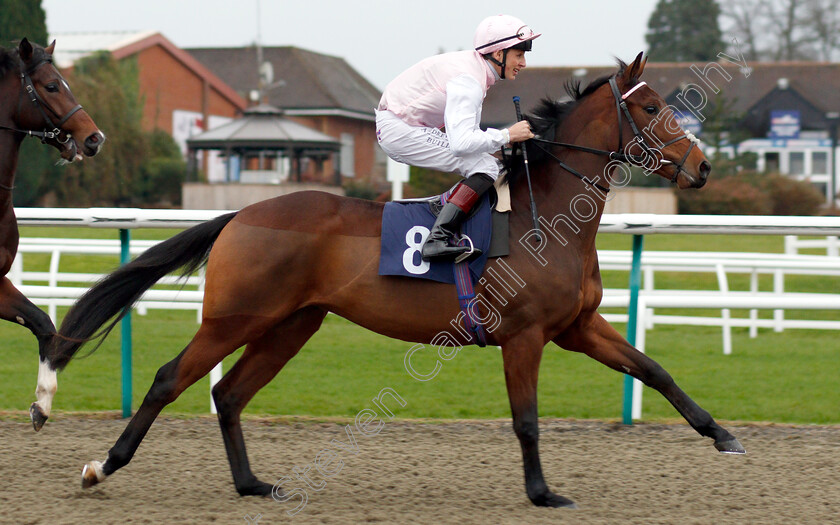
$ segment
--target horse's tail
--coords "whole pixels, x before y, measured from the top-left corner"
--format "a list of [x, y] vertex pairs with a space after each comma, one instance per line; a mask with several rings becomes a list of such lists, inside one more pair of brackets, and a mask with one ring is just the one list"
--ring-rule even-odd
[[[82, 345], [91, 340], [100, 340], [91, 352], [95, 351], [110, 332], [147, 290], [167, 274], [182, 267], [181, 276], [189, 275], [200, 268], [208, 259], [210, 250], [223, 229], [235, 216], [234, 211], [188, 229], [169, 239], [150, 248], [134, 260], [105, 277], [80, 297], [64, 318], [54, 342], [51, 364], [60, 371], [66, 366]], [[110, 318], [114, 318], [103, 329], [96, 333]]]

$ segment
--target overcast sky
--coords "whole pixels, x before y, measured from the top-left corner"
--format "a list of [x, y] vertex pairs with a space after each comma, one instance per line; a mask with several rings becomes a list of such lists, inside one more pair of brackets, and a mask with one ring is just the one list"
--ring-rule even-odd
[[[238, 47], [254, 43], [259, 36], [264, 46], [291, 45], [343, 58], [380, 90], [396, 75], [417, 61], [440, 51], [452, 51], [470, 48], [475, 27], [486, 16], [505, 13], [519, 17], [542, 35], [535, 41], [534, 51], [528, 54], [528, 64], [534, 66], [583, 65], [608, 65], [614, 63], [613, 55], [628, 61], [645, 48], [644, 33], [657, 0], [523, 0], [518, 2], [489, 0], [92, 0], [42, 0], [49, 33], [157, 30], [179, 47]], [[296, 73], [292, 71], [274, 71], [277, 78]]]

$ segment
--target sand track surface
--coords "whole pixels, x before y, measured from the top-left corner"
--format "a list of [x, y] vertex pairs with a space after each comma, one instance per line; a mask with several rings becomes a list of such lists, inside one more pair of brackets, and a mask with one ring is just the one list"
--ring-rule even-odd
[[[342, 449], [333, 439], [351, 447], [344, 422], [324, 422], [247, 420], [243, 425], [253, 471], [262, 480], [273, 484], [283, 477], [296, 478], [294, 469], [308, 477], [313, 487], [298, 479], [286, 482], [287, 493], [299, 494], [282, 503], [268, 498], [241, 498], [235, 492], [217, 423], [211, 418], [160, 418], [149, 432], [132, 462], [98, 486], [83, 491], [80, 486], [81, 467], [90, 460], [103, 460], [127, 422], [62, 415], [37, 434], [18, 418], [0, 420], [0, 523], [31, 524], [96, 523], [258, 523], [263, 525], [278, 523], [511, 523], [649, 524], [840, 523], [840, 427], [757, 425], [725, 425], [747, 447], [746, 457], [717, 454], [710, 441], [683, 424], [639, 424], [628, 426], [605, 422], [541, 420], [541, 451], [545, 476], [551, 489], [578, 502], [578, 510], [535, 508], [525, 497], [519, 446], [508, 421], [465, 421], [441, 423], [386, 421], [378, 434], [366, 436], [354, 431], [356, 450]], [[327, 478], [313, 464], [319, 458]]]

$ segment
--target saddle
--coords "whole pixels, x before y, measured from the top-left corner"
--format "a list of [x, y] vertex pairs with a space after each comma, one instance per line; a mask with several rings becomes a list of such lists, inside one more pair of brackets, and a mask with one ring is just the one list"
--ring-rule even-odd
[[463, 323], [468, 332], [472, 334], [474, 342], [480, 346], [486, 345], [483, 328], [470, 306], [475, 296], [473, 288], [480, 278], [489, 257], [509, 255], [509, 188], [497, 185], [495, 191], [488, 191], [473, 208], [461, 227], [462, 242], [468, 242], [482, 252], [471, 260], [459, 263], [452, 261], [426, 261], [422, 259], [420, 250], [446, 200], [452, 189], [442, 195], [417, 199], [408, 199], [386, 203], [383, 213], [379, 275], [421, 278], [456, 285], [459, 303], [464, 314]]
[[[488, 258], [502, 257], [509, 254], [509, 212], [511, 211], [509, 186], [498, 181], [487, 193], [491, 211], [491, 241], [489, 247]], [[436, 196], [396, 200], [391, 202], [404, 203], [427, 203], [430, 213], [436, 218], [442, 209], [448, 197], [458, 184], [458, 182], [446, 192]], [[471, 220], [481, 209], [486, 203], [483, 199], [479, 204], [472, 208], [467, 216], [465, 222]]]

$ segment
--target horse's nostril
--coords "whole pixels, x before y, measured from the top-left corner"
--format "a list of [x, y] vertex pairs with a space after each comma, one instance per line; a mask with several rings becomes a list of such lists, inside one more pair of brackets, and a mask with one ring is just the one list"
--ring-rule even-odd
[[710, 163], [709, 162], [704, 160], [699, 166], [699, 170], [701, 178], [705, 180], [708, 176], [711, 171], [712, 167]]
[[84, 142], [86, 148], [95, 152], [100, 148], [105, 139], [104, 135], [100, 132], [96, 132], [87, 137]]

